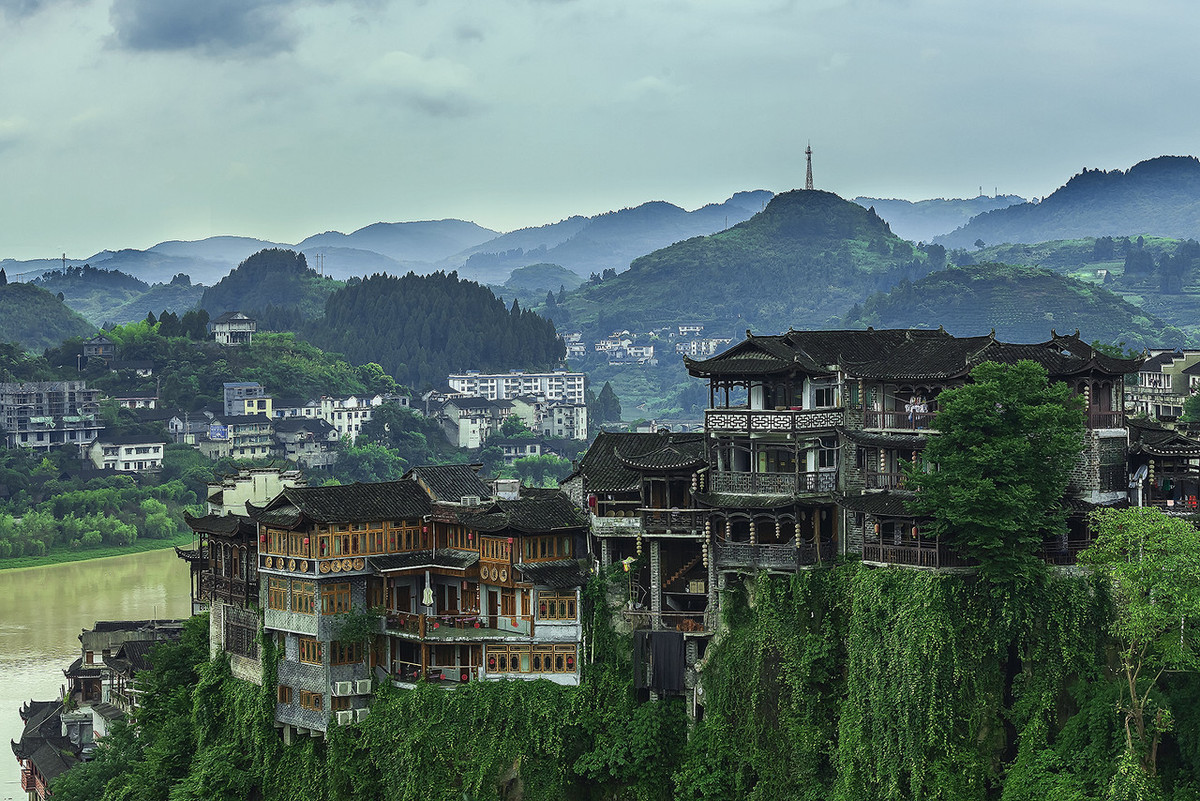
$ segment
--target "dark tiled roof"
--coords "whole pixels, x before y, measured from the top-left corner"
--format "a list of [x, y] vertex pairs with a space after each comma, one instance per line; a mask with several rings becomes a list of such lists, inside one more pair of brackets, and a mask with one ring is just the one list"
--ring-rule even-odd
[[181, 631], [184, 620], [179, 619], [165, 620], [148, 620], [141, 620], [96, 621], [91, 630], [95, 632], [137, 631], [155, 628], [162, 630], [170, 630]]
[[94, 714], [98, 714], [106, 720], [109, 721], [121, 720], [125, 718], [125, 713], [113, 705], [106, 703], [92, 704], [92, 709]]
[[789, 373], [828, 374], [835, 365], [852, 377], [883, 379], [923, 379], [944, 380], [963, 377], [984, 360], [1011, 364], [1026, 358], [1041, 364], [1055, 378], [1095, 371], [1116, 376], [1138, 370], [1142, 359], [1117, 359], [1095, 350], [1076, 335], [1059, 335], [1052, 331], [1049, 341], [1029, 344], [1003, 343], [990, 336], [954, 337], [942, 330], [892, 329], [867, 331], [793, 331], [777, 336], [752, 336], [730, 349], [707, 360], [684, 359], [689, 372], [700, 377], [732, 377]]
[[1182, 352], [1165, 352], [1151, 357], [1144, 362], [1139, 370], [1142, 372], [1161, 372], [1162, 367], [1171, 365], [1175, 359], [1182, 358]]
[[262, 508], [247, 504], [251, 517], [258, 522], [289, 527], [297, 525], [302, 517], [321, 523], [413, 519], [427, 514], [430, 509], [429, 498], [415, 482], [408, 480], [316, 487], [295, 487], [286, 489]]
[[1131, 450], [1154, 456], [1164, 456], [1195, 457], [1200, 456], [1200, 443], [1172, 429], [1167, 428], [1156, 422], [1146, 420], [1130, 419], [1126, 422], [1130, 433]]
[[558, 560], [550, 562], [521, 563], [516, 566], [526, 581], [532, 584], [540, 586], [547, 586], [553, 589], [561, 589], [581, 586], [588, 582], [588, 575], [577, 560]]
[[910, 493], [885, 491], [858, 495], [842, 496], [837, 499], [839, 505], [851, 511], [864, 513], [879, 517], [915, 518], [920, 516], [909, 511], [907, 504], [911, 502], [914, 496]]
[[743, 493], [722, 493], [712, 492], [708, 493], [699, 492], [694, 495], [703, 506], [726, 509], [732, 508], [761, 509], [769, 509], [790, 506], [796, 502], [795, 498], [790, 496], [770, 495], [762, 495]]
[[459, 518], [462, 524], [478, 531], [492, 533], [508, 530], [525, 534], [532, 534], [569, 529], [582, 528], [585, 524], [582, 513], [562, 491], [554, 489], [521, 488], [521, 497], [513, 500], [497, 499], [487, 506], [480, 506], [478, 511], [470, 510], [460, 511]]
[[115, 654], [103, 658], [104, 664], [113, 670], [131, 676], [137, 673], [151, 668], [150, 659], [150, 651], [162, 641], [153, 640], [131, 640], [125, 642]]
[[275, 418], [273, 422], [276, 433], [289, 434], [287, 433], [310, 432], [319, 437], [327, 436], [336, 430], [332, 425], [323, 419], [319, 418], [291, 417], [289, 418]]
[[443, 568], [462, 570], [469, 568], [479, 561], [479, 553], [455, 549], [439, 549], [435, 552], [430, 550], [415, 551], [399, 554], [369, 557], [373, 569], [384, 572], [426, 567]]
[[185, 511], [184, 516], [185, 523], [195, 532], [200, 532], [227, 537], [232, 537], [241, 533], [251, 534], [255, 532], [254, 522], [248, 517], [234, 514], [222, 515], [209, 514], [202, 517], [195, 517]]
[[882, 433], [874, 433], [851, 429], [847, 429], [843, 433], [849, 441], [861, 446], [887, 448], [902, 450], [922, 450], [928, 441], [922, 436]]
[[650, 435], [642, 439], [622, 441], [617, 447], [617, 459], [626, 466], [640, 472], [693, 470], [706, 464], [704, 433], [662, 433]]
[[429, 495], [432, 500], [453, 503], [459, 503], [464, 496], [487, 498], [491, 496], [491, 489], [477, 476], [481, 465], [450, 464], [448, 465], [430, 465], [414, 467], [405, 474], [405, 479], [414, 479]]
[[48, 782], [65, 772], [81, 761], [76, 753], [74, 745], [67, 738], [59, 736], [42, 741], [40, 746], [28, 757], [43, 778]]
[[[182, 421], [185, 413], [174, 410], [163, 408], [144, 408], [132, 410], [139, 420], [143, 422], [154, 422], [167, 421], [176, 416]], [[198, 417], [204, 417], [198, 413]]]
[[1181, 370], [1182, 374], [1190, 376], [1196, 375], [1200, 375], [1200, 361], [1199, 361]]
[[225, 323], [232, 321], [236, 319], [241, 320], [254, 320], [240, 311], [227, 311], [211, 321], [210, 325]]

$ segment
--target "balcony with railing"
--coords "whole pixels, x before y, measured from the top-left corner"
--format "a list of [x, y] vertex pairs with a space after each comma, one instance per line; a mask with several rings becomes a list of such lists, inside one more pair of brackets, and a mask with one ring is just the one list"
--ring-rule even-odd
[[1092, 540], [1069, 540], [1055, 539], [1057, 540], [1043, 542], [1040, 553], [1044, 561], [1051, 565], [1069, 566], [1077, 564], [1078, 556], [1092, 544]]
[[708, 511], [700, 509], [656, 508], [642, 508], [641, 512], [643, 529], [648, 533], [662, 533], [669, 532], [687, 534], [703, 528]]
[[917, 543], [900, 545], [871, 542], [863, 543], [862, 561], [925, 568], [961, 568], [978, 566], [978, 561], [967, 557], [944, 543], [934, 541], [926, 543]]
[[1122, 428], [1124, 424], [1124, 413], [1121, 411], [1109, 411], [1089, 410], [1087, 417], [1087, 422], [1088, 428], [1092, 430], [1103, 429], [1113, 429]]
[[936, 409], [924, 412], [897, 410], [864, 410], [864, 428], [873, 429], [914, 431], [928, 430], [932, 428], [932, 423], [937, 414]]
[[258, 604], [258, 582], [206, 573], [201, 573], [201, 600], [209, 602], [218, 601], [233, 605], [244, 605], [249, 602]]
[[615, 511], [610, 514], [590, 516], [592, 532], [598, 536], [635, 536], [643, 530], [643, 522], [641, 514], [634, 507], [627, 510]]
[[483, 615], [477, 612], [428, 614], [387, 610], [385, 631], [391, 635], [430, 641], [463, 640], [476, 640], [517, 637], [532, 637], [534, 632], [534, 617], [530, 615]]
[[833, 542], [822, 542], [819, 546], [812, 543], [790, 544], [759, 544], [717, 541], [714, 545], [717, 569], [723, 571], [794, 571], [805, 566], [834, 561], [836, 553]]
[[815, 494], [830, 493], [836, 489], [838, 473], [834, 470], [800, 473], [744, 472], [718, 471], [710, 473], [708, 477], [709, 492], [749, 494], [795, 495], [808, 493]]
[[845, 414], [842, 408], [764, 410], [725, 407], [705, 410], [705, 431], [748, 434], [753, 433], [789, 433], [825, 430], [844, 425]]
[[902, 472], [866, 472], [863, 474], [864, 484], [864, 488], [869, 490], [873, 489], [888, 490], [901, 489], [905, 487], [906, 475]]
[[715, 613], [706, 611], [689, 612], [685, 611], [669, 611], [655, 612], [645, 609], [626, 609], [621, 611], [622, 616], [634, 630], [671, 630], [697, 634], [711, 634], [715, 628]]

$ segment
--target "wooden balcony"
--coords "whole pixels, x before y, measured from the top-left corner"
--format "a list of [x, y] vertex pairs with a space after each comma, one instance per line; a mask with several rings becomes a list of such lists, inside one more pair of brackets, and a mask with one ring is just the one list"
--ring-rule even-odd
[[819, 547], [811, 543], [793, 544], [757, 544], [716, 541], [715, 546], [716, 563], [718, 571], [795, 571], [802, 567], [824, 562], [832, 562], [835, 558], [835, 551], [833, 542], [822, 542]]
[[1103, 429], [1113, 429], [1122, 428], [1124, 424], [1124, 413], [1120, 411], [1089, 411], [1087, 417], [1088, 428], [1092, 430]]
[[596, 536], [623, 536], [634, 537], [642, 531], [643, 523], [641, 515], [631, 511], [620, 517], [591, 515], [590, 519], [592, 531]]
[[704, 611], [696, 612], [662, 611], [658, 613], [645, 609], [629, 610], [621, 610], [622, 616], [634, 630], [671, 630], [697, 634], [711, 634], [714, 630], [715, 622], [712, 618], [713, 613]]
[[864, 410], [864, 428], [871, 429], [898, 430], [909, 431], [930, 430], [937, 411], [918, 412], [908, 412], [901, 410]]
[[939, 542], [926, 545], [892, 545], [868, 542], [863, 545], [862, 561], [926, 568], [960, 568], [977, 566], [977, 561], [968, 558], [949, 546]]
[[641, 510], [643, 530], [647, 533], [663, 533], [668, 531], [681, 534], [689, 534], [694, 531], [703, 529], [708, 510], [697, 509], [659, 508], [643, 508]]
[[802, 473], [737, 472], [719, 471], [710, 473], [707, 480], [709, 492], [728, 493], [788, 495], [833, 493], [837, 485], [837, 472], [833, 470]]
[[238, 606], [245, 606], [251, 603], [257, 605], [259, 601], [259, 591], [258, 582], [216, 575], [204, 572], [201, 576], [201, 595], [199, 600], [209, 603], [219, 601], [226, 604]]
[[904, 488], [906, 477], [904, 473], [900, 472], [865, 472], [863, 475], [865, 489], [886, 489], [888, 490]]
[[1093, 543], [1089, 540], [1071, 540], [1067, 541], [1058, 540], [1044, 542], [1041, 549], [1041, 555], [1045, 562], [1051, 565], [1075, 565], [1078, 561], [1078, 556]]
[[386, 615], [386, 630], [389, 634], [430, 641], [469, 639], [489, 639], [513, 637], [532, 637], [534, 632], [534, 619], [532, 615], [495, 615], [490, 618], [477, 612], [461, 613], [424, 614], [389, 610]]
[[726, 408], [706, 409], [705, 416], [705, 431], [747, 434], [756, 433], [790, 433], [825, 430], [844, 425], [845, 417], [844, 410], [840, 408], [793, 410], [761, 410]]

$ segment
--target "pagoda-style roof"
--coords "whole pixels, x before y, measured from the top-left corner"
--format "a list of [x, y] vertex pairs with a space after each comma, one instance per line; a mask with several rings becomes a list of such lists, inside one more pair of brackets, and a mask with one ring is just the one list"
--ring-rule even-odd
[[927, 439], [923, 436], [900, 434], [868, 432], [856, 429], [844, 429], [843, 433], [847, 440], [857, 445], [869, 447], [885, 448], [906, 451], [923, 450], [927, 443]]
[[563, 589], [582, 586], [588, 581], [588, 576], [578, 560], [569, 560], [543, 562], [520, 563], [515, 566], [521, 574], [525, 581], [537, 586], [545, 586], [555, 589]]
[[372, 568], [384, 573], [421, 568], [464, 570], [478, 563], [480, 557], [478, 552], [447, 548], [442, 548], [435, 551], [429, 549], [388, 555], [370, 557]]
[[254, 520], [246, 516], [234, 514], [221, 515], [209, 514], [199, 517], [193, 516], [185, 511], [184, 516], [185, 523], [195, 532], [230, 538], [240, 535], [254, 534], [255, 530]]
[[1137, 371], [1142, 364], [1142, 358], [1124, 359], [1109, 356], [1084, 342], [1078, 335], [1060, 335], [1052, 331], [1049, 341], [1027, 344], [1001, 342], [993, 336], [955, 337], [942, 330], [894, 329], [868, 329], [864, 331], [792, 331], [776, 336], [755, 336], [748, 333], [747, 339], [722, 353], [705, 360], [684, 359], [690, 374], [700, 377], [733, 379], [790, 374], [827, 375], [839, 369], [850, 377], [883, 380], [930, 380], [947, 381], [965, 378], [976, 365], [988, 361], [1011, 364], [1030, 359], [1042, 365], [1053, 378], [1098, 373], [1115, 376]]
[[1200, 457], [1200, 442], [1153, 421], [1133, 418], [1128, 420], [1127, 424], [1130, 434], [1131, 452], [1162, 457]]
[[747, 493], [697, 492], [694, 497], [704, 506], [723, 509], [774, 509], [793, 505], [796, 501], [795, 496], [783, 496], [775, 494], [755, 494]]
[[912, 492], [892, 491], [882, 491], [857, 495], [845, 495], [837, 498], [837, 504], [850, 511], [868, 514], [875, 517], [896, 518], [914, 518], [922, 516], [910, 510], [908, 505], [915, 497]]
[[155, 640], [131, 640], [123, 643], [118, 651], [112, 655], [103, 657], [103, 664], [112, 671], [131, 677], [137, 673], [152, 668], [149, 657], [152, 649], [163, 641]]
[[587, 493], [625, 493], [640, 492], [644, 472], [669, 472], [696, 469], [705, 463], [703, 433], [659, 432], [649, 433], [607, 432], [601, 431], [581, 459], [575, 470], [564, 481], [582, 476], [584, 489]]
[[285, 489], [275, 498], [262, 507], [246, 504], [252, 519], [259, 523], [286, 528], [295, 528], [305, 521], [320, 523], [344, 523], [414, 519], [428, 514], [430, 510], [429, 496], [414, 480], [315, 487], [294, 487]]
[[464, 496], [486, 498], [492, 495], [491, 488], [477, 476], [482, 465], [454, 464], [447, 465], [429, 465], [414, 467], [405, 474], [404, 478], [419, 484], [433, 501], [459, 503]]
[[463, 510], [459, 514], [460, 523], [472, 529], [485, 533], [495, 533], [507, 531], [523, 534], [536, 534], [583, 528], [585, 523], [581, 512], [562, 491], [555, 489], [523, 488], [518, 499], [495, 499], [488, 505]]

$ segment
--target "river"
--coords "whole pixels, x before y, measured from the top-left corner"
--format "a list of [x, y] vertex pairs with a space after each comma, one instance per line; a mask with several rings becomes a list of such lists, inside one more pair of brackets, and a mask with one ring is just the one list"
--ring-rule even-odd
[[0, 801], [23, 798], [17, 764], [8, 742], [19, 739], [23, 725], [17, 712], [24, 701], [57, 698], [65, 681], [62, 671], [81, 654], [78, 634], [99, 620], [181, 618], [190, 615], [190, 585], [187, 565], [170, 548], [131, 555], [30, 568], [0, 571]]

